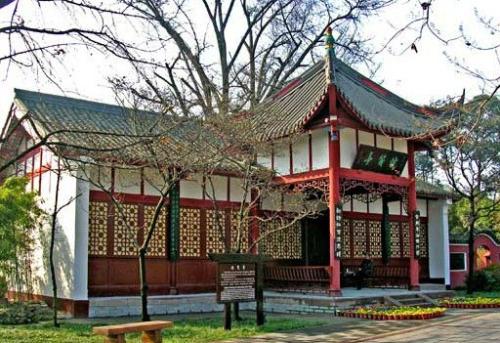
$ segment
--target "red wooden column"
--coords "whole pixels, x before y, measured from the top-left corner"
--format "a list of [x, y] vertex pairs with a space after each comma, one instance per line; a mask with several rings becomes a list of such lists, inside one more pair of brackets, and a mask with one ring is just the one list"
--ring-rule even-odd
[[408, 170], [410, 181], [408, 188], [408, 214], [410, 249], [409, 273], [410, 281], [409, 286], [410, 290], [420, 290], [419, 281], [419, 264], [418, 259], [415, 258], [415, 233], [414, 228], [413, 215], [417, 208], [416, 191], [415, 166], [414, 153], [414, 147], [413, 142], [408, 142]]
[[335, 256], [335, 249], [336, 221], [335, 208], [340, 202], [340, 137], [337, 126], [336, 90], [334, 85], [329, 85], [329, 102], [330, 124], [329, 151], [329, 246], [330, 258], [329, 262], [330, 272], [330, 277], [329, 294], [334, 295], [341, 295], [340, 274], [340, 261]]

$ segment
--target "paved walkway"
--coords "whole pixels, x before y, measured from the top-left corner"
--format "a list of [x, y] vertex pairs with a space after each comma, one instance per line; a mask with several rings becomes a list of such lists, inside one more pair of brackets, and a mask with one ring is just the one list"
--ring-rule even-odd
[[408, 343], [419, 342], [445, 342], [449, 343], [468, 342], [478, 343], [483, 342], [500, 342], [500, 312], [491, 310], [472, 311], [460, 310], [450, 310], [445, 317], [427, 321], [376, 321], [356, 319], [340, 318], [335, 317], [331, 319], [332, 323], [321, 327], [305, 329], [299, 332], [279, 333], [268, 334], [247, 339], [229, 341], [243, 343], [284, 343], [299, 342], [303, 343], [318, 342], [368, 342], [373, 343], [404, 342]]

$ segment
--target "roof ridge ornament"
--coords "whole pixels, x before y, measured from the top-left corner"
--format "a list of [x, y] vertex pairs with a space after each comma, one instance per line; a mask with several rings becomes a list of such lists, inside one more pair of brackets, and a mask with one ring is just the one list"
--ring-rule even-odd
[[326, 53], [325, 64], [325, 68], [326, 80], [328, 84], [335, 84], [335, 69], [334, 62], [336, 58], [335, 51], [335, 41], [332, 34], [332, 27], [327, 27], [325, 34], [325, 48], [327, 49]]

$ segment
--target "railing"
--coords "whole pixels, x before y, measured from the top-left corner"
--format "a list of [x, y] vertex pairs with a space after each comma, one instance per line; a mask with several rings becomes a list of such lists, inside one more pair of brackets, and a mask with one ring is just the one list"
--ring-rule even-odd
[[269, 266], [265, 268], [264, 273], [265, 281], [273, 283], [301, 282], [314, 283], [325, 283], [329, 282], [330, 275], [329, 274], [329, 267], [325, 266]]

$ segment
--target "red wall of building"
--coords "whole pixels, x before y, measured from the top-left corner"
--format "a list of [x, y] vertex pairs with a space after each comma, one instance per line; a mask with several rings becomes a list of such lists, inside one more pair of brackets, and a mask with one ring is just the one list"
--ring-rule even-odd
[[[496, 263], [500, 263], [500, 245], [495, 242], [489, 235], [485, 234], [479, 234], [476, 238], [474, 244], [474, 250], [482, 246], [486, 247], [490, 252], [489, 264]], [[466, 271], [450, 271], [451, 283], [452, 288], [464, 285], [467, 274], [469, 269], [467, 264], [468, 262], [466, 257]], [[462, 244], [450, 243], [450, 253], [464, 253], [468, 254], [469, 250], [467, 244]], [[481, 268], [476, 263], [476, 268], [479, 269]]]

